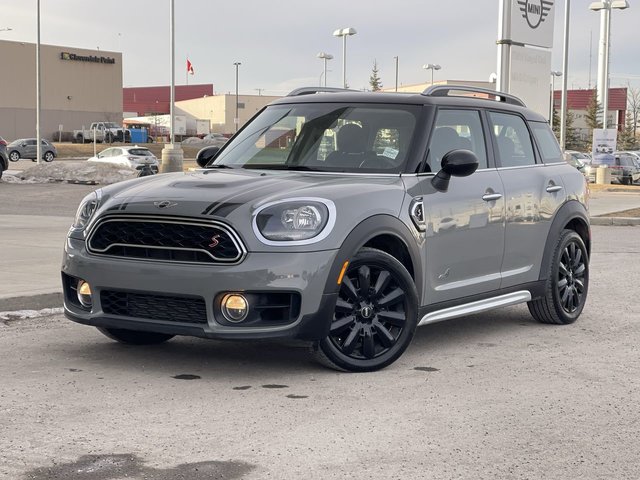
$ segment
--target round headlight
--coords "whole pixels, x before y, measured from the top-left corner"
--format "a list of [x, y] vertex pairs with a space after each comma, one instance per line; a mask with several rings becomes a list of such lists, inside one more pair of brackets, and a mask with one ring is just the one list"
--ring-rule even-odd
[[[335, 208], [329, 200], [317, 201], [313, 199], [292, 199], [290, 200], [265, 206], [260, 209], [255, 217], [255, 225], [258, 237], [265, 243], [274, 242], [289, 242], [302, 241], [314, 239], [319, 240], [329, 233], [331, 227], [335, 221]], [[325, 231], [324, 236], [319, 235]]]
[[76, 214], [73, 224], [73, 228], [82, 229], [86, 226], [98, 207], [100, 199], [100, 190], [91, 193], [82, 200]]

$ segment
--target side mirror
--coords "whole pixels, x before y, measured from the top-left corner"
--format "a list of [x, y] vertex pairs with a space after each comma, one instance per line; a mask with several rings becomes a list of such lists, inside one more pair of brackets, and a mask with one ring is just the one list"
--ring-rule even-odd
[[441, 164], [441, 169], [432, 180], [431, 183], [436, 190], [443, 192], [447, 191], [451, 176], [463, 177], [468, 176], [475, 172], [479, 165], [478, 158], [471, 150], [453, 150], [444, 155]]
[[203, 147], [197, 154], [196, 159], [197, 164], [203, 169], [211, 160], [213, 160], [218, 153], [221, 147], [213, 146]]

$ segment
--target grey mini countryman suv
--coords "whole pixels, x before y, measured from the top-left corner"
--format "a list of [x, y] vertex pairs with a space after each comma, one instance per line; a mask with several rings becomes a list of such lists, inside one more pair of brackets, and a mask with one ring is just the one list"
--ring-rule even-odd
[[224, 146], [205, 149], [199, 155], [199, 171], [149, 176], [101, 188], [83, 199], [67, 238], [62, 268], [66, 317], [94, 327], [118, 342], [140, 345], [159, 343], [178, 335], [223, 339], [295, 338], [311, 342], [313, 354], [327, 366], [346, 371], [371, 371], [390, 365], [407, 349], [418, 326], [526, 301], [532, 316], [542, 323], [567, 324], [574, 322], [583, 310], [588, 292], [590, 239], [585, 178], [565, 161], [546, 120], [511, 95], [466, 87], [435, 86], [420, 94], [366, 93], [334, 89], [302, 88], [264, 108]]

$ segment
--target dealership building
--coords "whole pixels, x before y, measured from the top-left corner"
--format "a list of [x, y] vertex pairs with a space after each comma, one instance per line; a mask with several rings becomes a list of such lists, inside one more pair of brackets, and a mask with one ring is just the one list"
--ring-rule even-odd
[[[41, 135], [45, 138], [58, 140], [58, 131], [71, 132], [97, 121], [122, 122], [122, 53], [116, 52], [47, 45], [41, 45], [40, 51], [41, 79]], [[34, 137], [36, 133], [36, 45], [32, 43], [5, 41], [0, 41], [0, 58], [7, 69], [3, 75], [0, 91], [0, 136], [8, 140], [25, 137]]]

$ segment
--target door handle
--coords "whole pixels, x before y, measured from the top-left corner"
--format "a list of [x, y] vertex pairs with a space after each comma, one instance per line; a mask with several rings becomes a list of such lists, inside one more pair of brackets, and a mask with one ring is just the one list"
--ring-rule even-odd
[[547, 192], [552, 193], [560, 191], [563, 187], [559, 185], [549, 185], [546, 189]]
[[483, 195], [482, 199], [485, 201], [489, 202], [490, 201], [494, 201], [499, 199], [502, 198], [502, 194], [498, 193], [490, 193], [492, 194], [487, 194]]

